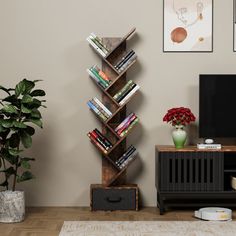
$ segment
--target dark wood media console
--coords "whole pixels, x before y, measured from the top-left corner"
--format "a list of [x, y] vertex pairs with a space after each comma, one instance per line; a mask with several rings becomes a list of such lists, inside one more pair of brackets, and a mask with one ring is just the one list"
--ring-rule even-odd
[[236, 207], [236, 191], [231, 188], [231, 176], [236, 176], [236, 146], [225, 146], [220, 150], [200, 150], [193, 146], [180, 149], [176, 149], [171, 146], [158, 146], [155, 147], [156, 151], [156, 155], [155, 159], [156, 165], [156, 178], [155, 182], [157, 190], [157, 204], [160, 209], [160, 214], [164, 213], [167, 207], [177, 207], [181, 206], [190, 207], [213, 206], [218, 206], [227, 207], [229, 206]]

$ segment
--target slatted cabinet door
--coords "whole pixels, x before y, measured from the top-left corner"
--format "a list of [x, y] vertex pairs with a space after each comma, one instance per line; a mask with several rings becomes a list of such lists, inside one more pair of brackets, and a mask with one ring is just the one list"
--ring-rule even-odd
[[223, 191], [223, 167], [224, 155], [220, 152], [158, 152], [158, 177], [159, 190], [162, 192], [191, 191], [198, 191], [202, 192], [207, 191]]

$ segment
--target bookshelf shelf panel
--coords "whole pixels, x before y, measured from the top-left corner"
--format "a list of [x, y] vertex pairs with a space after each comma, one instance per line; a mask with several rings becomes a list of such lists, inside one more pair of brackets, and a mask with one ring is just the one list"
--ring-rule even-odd
[[120, 139], [120, 137], [109, 124], [102, 120], [102, 118], [101, 118], [91, 109], [90, 109], [93, 114], [94, 114], [96, 118], [98, 118], [101, 123], [105, 126], [107, 127], [105, 128], [108, 128], [111, 133], [118, 139]]
[[110, 51], [106, 57], [107, 60], [123, 43], [126, 43], [127, 40], [135, 33], [136, 29], [134, 26], [127, 34], [128, 35], [125, 35], [117, 45]]
[[110, 186], [123, 174], [134, 161], [135, 161], [136, 157], [134, 157], [125, 167], [118, 171], [116, 175], [111, 179], [110, 180], [107, 184], [106, 186], [108, 186], [106, 187]]
[[117, 76], [105, 90], [105, 91], [109, 91], [116, 83], [124, 74], [125, 76], [125, 74], [129, 69], [130, 68], [137, 62], [137, 59], [133, 61], [126, 69], [127, 70], [121, 71], [123, 72], [118, 75], [120, 76]]

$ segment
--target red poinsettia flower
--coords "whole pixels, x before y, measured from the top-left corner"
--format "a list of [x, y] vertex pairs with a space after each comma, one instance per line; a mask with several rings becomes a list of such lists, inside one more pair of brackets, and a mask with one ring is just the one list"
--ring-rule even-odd
[[163, 121], [169, 123], [173, 126], [180, 125], [185, 126], [190, 123], [195, 121], [196, 119], [196, 118], [189, 108], [179, 107], [180, 108], [175, 108], [169, 109], [163, 118]]

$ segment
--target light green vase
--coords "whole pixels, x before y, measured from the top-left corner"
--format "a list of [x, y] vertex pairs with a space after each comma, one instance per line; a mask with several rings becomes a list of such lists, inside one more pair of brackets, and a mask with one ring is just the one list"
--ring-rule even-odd
[[187, 138], [187, 134], [185, 130], [184, 131], [183, 126], [175, 126], [175, 130], [172, 131], [172, 135], [173, 141], [175, 145], [176, 148], [179, 149], [183, 148]]

